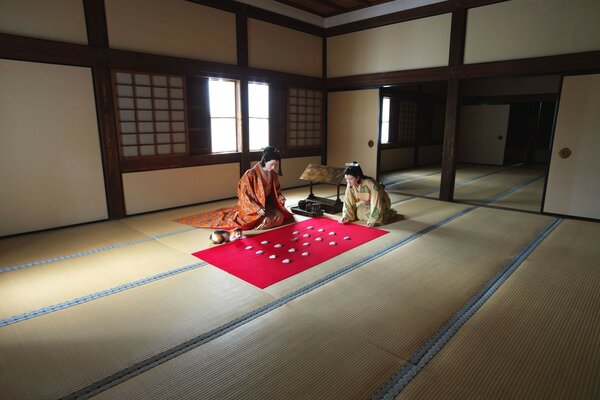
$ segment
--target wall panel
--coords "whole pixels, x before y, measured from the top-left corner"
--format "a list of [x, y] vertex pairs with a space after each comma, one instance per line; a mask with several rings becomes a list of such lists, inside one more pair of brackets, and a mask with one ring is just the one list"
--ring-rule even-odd
[[600, 2], [596, 0], [514, 0], [475, 8], [468, 10], [465, 49], [465, 63], [475, 63], [537, 57], [600, 50]]
[[237, 63], [236, 38], [236, 21], [235, 14], [185, 1], [159, 0], [105, 0], [110, 48], [181, 57], [232, 64]]
[[0, 199], [0, 236], [107, 219], [106, 199], [91, 69], [87, 68], [4, 60], [0, 60], [0, 174], [0, 185], [2, 192]]
[[451, 19], [451, 13], [435, 16], [331, 37], [327, 38], [327, 74], [329, 78], [336, 77], [395, 71], [444, 66], [448, 64]]
[[322, 77], [322, 38], [295, 30], [253, 19], [248, 19], [248, 41], [249, 63], [251, 67], [317, 77]]
[[234, 163], [227, 164], [137, 172], [123, 174], [123, 184], [125, 196], [126, 214], [130, 215], [145, 212], [234, 197], [237, 195], [237, 183], [239, 179], [239, 163]]
[[0, 0], [0, 32], [42, 39], [54, 40], [82, 44], [88, 44], [83, 4], [82, 0]]
[[328, 138], [327, 153], [328, 166], [343, 167], [348, 161], [359, 161], [365, 174], [375, 177], [377, 164], [377, 146], [369, 147], [368, 143], [371, 139], [376, 145], [378, 141], [379, 129], [379, 89], [354, 91], [334, 92], [328, 94]]

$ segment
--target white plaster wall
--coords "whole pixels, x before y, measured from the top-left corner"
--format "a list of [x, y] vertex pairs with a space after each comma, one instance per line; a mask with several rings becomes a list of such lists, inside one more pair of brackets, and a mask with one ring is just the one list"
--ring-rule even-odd
[[387, 149], [381, 151], [380, 160], [380, 172], [393, 171], [412, 167], [414, 160], [414, 148], [410, 147], [411, 148], [405, 148]]
[[190, 2], [169, 0], [105, 0], [109, 42], [111, 48], [145, 52], [154, 54], [184, 57], [231, 64], [237, 63], [236, 36], [236, 21], [235, 14]]
[[0, 189], [0, 236], [70, 225], [108, 218], [91, 69], [87, 68], [6, 60], [0, 60]]
[[451, 14], [445, 14], [369, 29], [327, 38], [327, 77], [335, 77], [432, 67], [446, 66], [448, 61], [451, 19]]
[[513, 0], [509, 1], [468, 9], [464, 63], [475, 63], [535, 57], [600, 50], [600, 0]]
[[[337, 92], [328, 93], [328, 137], [327, 158], [329, 166], [342, 167], [349, 161], [358, 161], [361, 165], [363, 172], [367, 175], [375, 177], [377, 170], [377, 148], [379, 129], [379, 89], [364, 90]], [[376, 144], [372, 147], [367, 146], [369, 139]]]
[[61, 41], [82, 44], [87, 44], [87, 37], [85, 19], [82, 0], [0, 0], [0, 32], [36, 38]]
[[249, 66], [258, 68], [318, 77], [322, 77], [322, 38], [317, 36], [251, 18], [248, 21], [248, 42]]
[[216, 200], [234, 197], [237, 195], [237, 184], [240, 176], [238, 163], [223, 164], [182, 168], [128, 173], [122, 174], [126, 211], [127, 215]]

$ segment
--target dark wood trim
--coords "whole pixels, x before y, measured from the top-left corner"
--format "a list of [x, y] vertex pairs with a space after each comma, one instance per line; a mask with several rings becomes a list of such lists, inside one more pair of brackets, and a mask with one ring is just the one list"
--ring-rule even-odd
[[83, 0], [84, 9], [88, 42], [89, 46], [100, 48], [109, 48], [108, 31], [106, 22], [105, 7], [104, 0]]
[[492, 4], [506, 2], [511, 0], [458, 0], [457, 3], [457, 7], [465, 8], [465, 9], [478, 7]]
[[368, 19], [328, 28], [327, 27], [326, 34], [327, 37], [335, 36], [354, 32], [393, 24], [437, 15], [451, 12], [455, 8], [453, 0], [400, 11]]
[[467, 105], [495, 104], [527, 103], [549, 101], [556, 101], [558, 97], [558, 93], [543, 93], [539, 94], [516, 95], [496, 96], [478, 96], [462, 97], [462, 104]]
[[540, 57], [515, 60], [491, 62], [472, 64], [467, 64], [463, 65], [458, 68], [458, 75], [460, 79], [486, 78], [493, 77], [507, 77], [562, 74], [573, 73], [597, 73], [600, 69], [600, 51], [586, 52]]
[[460, 107], [459, 80], [455, 73], [451, 73], [448, 80], [445, 121], [445, 130], [443, 143], [442, 160], [442, 170], [439, 199], [445, 201], [452, 201], [453, 199], [455, 182], [457, 145], [459, 125]]
[[235, 13], [246, 17], [260, 20], [318, 36], [324, 36], [325, 32], [325, 28], [319, 27], [315, 25], [301, 21], [272, 12], [260, 8], [230, 0], [186, 0], [191, 2]]
[[321, 165], [327, 165], [327, 152], [328, 148], [327, 144], [328, 132], [327, 122], [328, 110], [328, 94], [324, 89], [325, 83], [327, 80], [327, 70], [328, 66], [327, 59], [327, 38], [324, 36], [322, 39], [322, 75], [323, 79], [321, 80], [322, 94], [322, 134], [321, 138], [322, 142], [321, 151]]
[[[283, 159], [292, 158], [306, 157], [313, 156], [320, 156], [320, 148], [302, 148], [294, 149], [284, 148], [280, 148], [280, 154]], [[256, 161], [261, 160], [262, 152], [258, 151], [249, 152], [249, 161]]]
[[312, 77], [294, 74], [254, 68], [248, 68], [246, 74], [249, 80], [257, 82], [268, 82], [272, 84], [297, 86], [309, 89], [322, 89], [323, 85], [323, 78]]
[[134, 172], [154, 170], [168, 169], [220, 164], [233, 163], [240, 162], [241, 158], [241, 153], [224, 153], [220, 154], [206, 154], [183, 156], [150, 157], [142, 159], [125, 159], [121, 161], [121, 172], [125, 173], [130, 172]]
[[76, 44], [56, 41], [26, 37], [15, 35], [0, 33], [0, 58], [12, 59], [26, 61], [90, 67], [95, 65], [96, 61], [97, 50], [86, 45]]
[[249, 80], [245, 77], [240, 80], [239, 94], [240, 104], [240, 112], [242, 117], [241, 136], [241, 146], [240, 177], [244, 174], [246, 170], [250, 168], [249, 136], [249, 93], [248, 86]]
[[449, 56], [449, 66], [457, 66], [463, 64], [464, 50], [466, 31], [467, 10], [463, 8], [464, 9], [455, 9], [452, 13], [452, 15], [450, 45]]
[[103, 168], [107, 206], [109, 219], [117, 219], [125, 217], [126, 213], [125, 208], [124, 192], [120, 167], [120, 159], [119, 143], [115, 124], [116, 118], [114, 110], [113, 91], [111, 72], [105, 60], [100, 60], [101, 64], [93, 68], [93, 74], [98, 126], [100, 135], [101, 153]]
[[179, 75], [190, 75], [220, 77], [231, 79], [239, 79], [243, 72], [243, 68], [234, 65], [183, 58], [150, 54], [123, 50], [112, 50], [106, 50], [111, 68], [116, 69], [120, 69]]
[[249, 58], [248, 49], [248, 30], [247, 17], [243, 15], [236, 14], [236, 28], [237, 50], [237, 65], [241, 67], [248, 67]]
[[419, 83], [439, 81], [446, 81], [448, 74], [448, 67], [436, 67], [432, 68], [427, 68], [411, 70], [377, 73], [351, 76], [334, 78], [327, 78], [325, 86], [328, 91], [348, 90], [357, 89], [378, 88], [384, 85], [394, 85], [410, 83]]

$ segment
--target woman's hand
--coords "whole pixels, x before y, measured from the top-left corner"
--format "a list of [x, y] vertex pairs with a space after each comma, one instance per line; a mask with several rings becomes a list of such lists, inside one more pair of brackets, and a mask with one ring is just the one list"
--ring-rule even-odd
[[345, 217], [341, 217], [338, 222], [341, 224], [345, 224], [348, 223], [348, 219]]
[[285, 205], [286, 198], [282, 195], [279, 195], [279, 202], [283, 205]]

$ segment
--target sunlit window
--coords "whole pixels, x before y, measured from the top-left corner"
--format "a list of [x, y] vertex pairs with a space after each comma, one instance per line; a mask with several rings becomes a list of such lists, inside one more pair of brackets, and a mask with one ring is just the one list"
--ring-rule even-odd
[[389, 143], [389, 131], [390, 109], [390, 98], [384, 97], [382, 102], [381, 125], [381, 143]]
[[227, 152], [238, 151], [237, 146], [236, 102], [236, 81], [211, 79], [209, 82], [209, 96], [211, 123], [211, 132], [212, 152]]
[[249, 104], [249, 150], [260, 150], [269, 145], [269, 88], [267, 84], [250, 83], [248, 88]]

